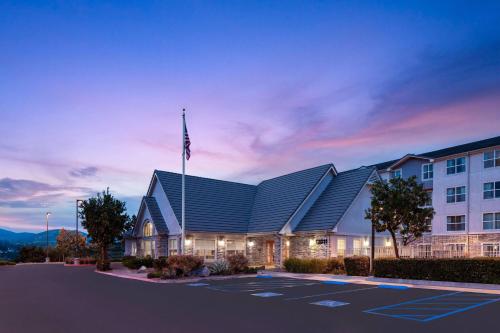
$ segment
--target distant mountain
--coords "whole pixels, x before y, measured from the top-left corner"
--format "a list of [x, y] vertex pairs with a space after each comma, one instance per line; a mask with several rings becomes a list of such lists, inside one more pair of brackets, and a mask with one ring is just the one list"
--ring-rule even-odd
[[[9, 243], [17, 245], [46, 245], [46, 232], [35, 233], [23, 232], [18, 233], [6, 230], [0, 228], [0, 241]], [[55, 245], [57, 237], [59, 234], [61, 229], [57, 229], [53, 230], [49, 230], [48, 235], [50, 245]], [[86, 233], [79, 232], [84, 236], [86, 236]]]

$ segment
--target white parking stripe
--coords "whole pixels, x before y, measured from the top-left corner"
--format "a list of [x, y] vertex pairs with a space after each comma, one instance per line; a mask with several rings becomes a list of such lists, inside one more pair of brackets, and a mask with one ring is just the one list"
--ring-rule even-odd
[[338, 294], [348, 293], [360, 291], [373, 289], [377, 289], [379, 287], [369, 287], [367, 288], [363, 288], [347, 290], [333, 292], [325, 293], [320, 294], [310, 295], [300, 297], [288, 298], [284, 300], [296, 300], [310, 298], [321, 296], [331, 295]]

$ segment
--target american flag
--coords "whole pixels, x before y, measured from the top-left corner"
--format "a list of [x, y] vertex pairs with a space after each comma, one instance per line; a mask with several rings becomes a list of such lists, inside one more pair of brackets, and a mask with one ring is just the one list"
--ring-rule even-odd
[[189, 160], [191, 155], [190, 148], [190, 144], [191, 144], [187, 129], [185, 122], [184, 124], [184, 134], [185, 132], [184, 139], [184, 147], [187, 161], [188, 160]]

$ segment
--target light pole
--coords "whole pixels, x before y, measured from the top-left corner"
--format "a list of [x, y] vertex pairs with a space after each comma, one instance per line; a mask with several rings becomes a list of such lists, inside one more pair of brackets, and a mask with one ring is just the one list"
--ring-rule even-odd
[[49, 253], [49, 234], [48, 223], [48, 219], [51, 214], [52, 213], [48, 212], [46, 214], [46, 260], [45, 258], [46, 263], [50, 262]]
[[79, 259], [79, 210], [80, 204], [84, 201], [80, 199], [76, 199], [76, 232], [75, 239], [76, 245], [75, 260], [75, 264], [78, 264], [79, 260], [78, 257]]

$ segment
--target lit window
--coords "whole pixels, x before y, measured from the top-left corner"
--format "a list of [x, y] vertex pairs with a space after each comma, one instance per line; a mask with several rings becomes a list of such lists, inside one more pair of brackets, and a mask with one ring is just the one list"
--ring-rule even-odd
[[461, 157], [459, 158], [458, 158], [447, 160], [447, 175], [454, 174], [465, 172], [465, 157]]
[[431, 244], [420, 244], [418, 245], [417, 246], [417, 257], [422, 258], [430, 258], [432, 255]]
[[401, 178], [402, 176], [402, 169], [396, 169], [398, 170], [394, 170], [392, 173], [392, 177], [395, 178]]
[[447, 231], [464, 231], [465, 229], [465, 218], [464, 214], [459, 216], [447, 216]]
[[346, 247], [346, 239], [344, 238], [338, 238], [337, 241], [337, 255], [339, 256], [343, 256], [345, 255]]
[[500, 229], [500, 212], [496, 212], [498, 213], [487, 213], [483, 214], [483, 230], [489, 230]]
[[498, 243], [485, 243], [483, 244], [482, 245], [482, 250], [483, 256], [492, 257], [498, 257], [500, 254], [500, 244]]
[[459, 186], [461, 187], [448, 188], [447, 191], [447, 203], [464, 202], [466, 199], [465, 186]]
[[483, 198], [486, 199], [500, 198], [500, 181], [496, 182], [483, 183]]
[[448, 256], [451, 257], [463, 257], [465, 253], [465, 244], [460, 243], [458, 244], [447, 244], [445, 247], [446, 251], [448, 252]]
[[168, 247], [169, 255], [169, 256], [173, 255], [177, 255], [178, 251], [177, 250], [177, 239], [175, 238], [173, 239], [169, 239]]
[[423, 164], [422, 167], [422, 179], [425, 180], [429, 180], [433, 179], [433, 164]]
[[194, 255], [205, 259], [215, 259], [215, 257], [216, 245], [215, 240], [205, 239], [195, 239], [194, 246]]
[[245, 250], [245, 242], [242, 240], [227, 240], [226, 245], [226, 255], [230, 256], [231, 255], [240, 254], [244, 254]]
[[144, 225], [143, 232], [143, 236], [145, 237], [149, 237], [153, 236], [153, 226], [151, 222], [146, 222]]
[[483, 164], [484, 168], [499, 167], [500, 165], [500, 150], [494, 150], [496, 151], [491, 150], [483, 153]]

